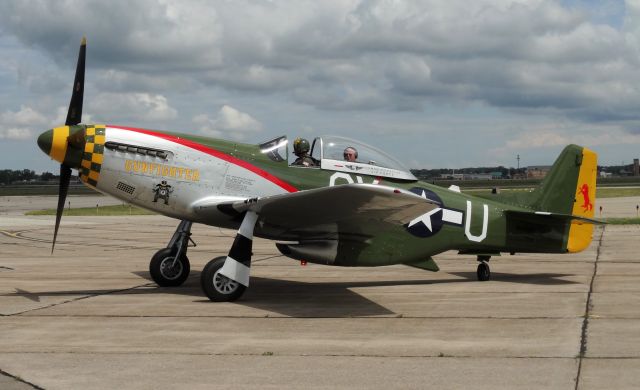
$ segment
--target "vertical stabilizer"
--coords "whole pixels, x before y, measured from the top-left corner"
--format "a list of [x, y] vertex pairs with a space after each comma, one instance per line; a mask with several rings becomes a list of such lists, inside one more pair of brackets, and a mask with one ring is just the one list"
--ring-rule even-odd
[[[590, 218], [594, 217], [595, 209], [597, 166], [597, 154], [588, 149], [583, 148], [583, 156], [576, 188], [576, 198], [573, 207], [572, 214], [583, 217]], [[579, 252], [587, 248], [591, 242], [593, 231], [593, 224], [573, 221], [570, 228], [567, 246], [568, 252]]]
[[[538, 188], [531, 194], [530, 207], [540, 211], [562, 214], [569, 214], [590, 219], [594, 217], [596, 190], [597, 162], [597, 154], [590, 150], [576, 145], [570, 145], [565, 148], [557, 159], [548, 175], [544, 179]], [[588, 247], [592, 239], [593, 225], [579, 221], [573, 221], [570, 226], [566, 246], [568, 252], [580, 252]]]

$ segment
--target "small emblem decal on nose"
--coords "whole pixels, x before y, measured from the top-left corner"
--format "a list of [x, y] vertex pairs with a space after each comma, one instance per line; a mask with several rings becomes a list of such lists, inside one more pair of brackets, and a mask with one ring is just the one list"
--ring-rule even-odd
[[164, 205], [168, 205], [170, 195], [173, 191], [172, 186], [168, 184], [164, 180], [160, 183], [155, 185], [153, 192], [155, 193], [153, 203], [157, 203], [158, 199], [164, 200]]

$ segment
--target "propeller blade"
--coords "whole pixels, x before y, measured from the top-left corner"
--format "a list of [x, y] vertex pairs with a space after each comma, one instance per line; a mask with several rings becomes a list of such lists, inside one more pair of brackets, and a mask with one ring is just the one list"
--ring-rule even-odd
[[74, 84], [65, 125], [69, 126], [78, 124], [81, 122], [83, 101], [84, 85], [85, 69], [86, 47], [86, 38], [83, 36], [80, 46], [76, 70]]
[[57, 237], [57, 235], [67, 195], [72, 172], [71, 168], [61, 163], [60, 168], [60, 177], [59, 190], [58, 203], [56, 213], [56, 219], [51, 253], [53, 253]]

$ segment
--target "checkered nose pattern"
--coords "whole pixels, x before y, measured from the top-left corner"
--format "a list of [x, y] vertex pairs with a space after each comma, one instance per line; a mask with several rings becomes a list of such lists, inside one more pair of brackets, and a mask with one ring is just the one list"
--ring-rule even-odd
[[86, 142], [79, 172], [80, 179], [85, 183], [93, 187], [97, 186], [99, 180], [100, 172], [103, 161], [105, 138], [106, 131], [105, 126], [96, 125], [86, 127]]

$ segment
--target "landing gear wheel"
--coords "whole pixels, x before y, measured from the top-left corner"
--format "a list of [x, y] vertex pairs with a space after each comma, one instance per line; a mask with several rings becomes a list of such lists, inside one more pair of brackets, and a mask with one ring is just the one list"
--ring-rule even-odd
[[246, 289], [246, 287], [220, 274], [219, 272], [225, 262], [226, 256], [221, 256], [213, 259], [206, 265], [201, 273], [201, 286], [203, 291], [211, 301], [218, 302], [229, 302], [234, 301], [241, 297]]
[[484, 262], [482, 262], [478, 265], [477, 270], [477, 277], [479, 281], [486, 281], [490, 280], [491, 275], [490, 268], [488, 264]]
[[174, 264], [175, 256], [171, 248], [165, 248], [158, 251], [152, 258], [149, 267], [150, 273], [152, 278], [159, 286], [166, 287], [180, 286], [185, 282], [189, 275], [190, 271], [190, 263], [186, 255], [181, 255], [179, 259]]

